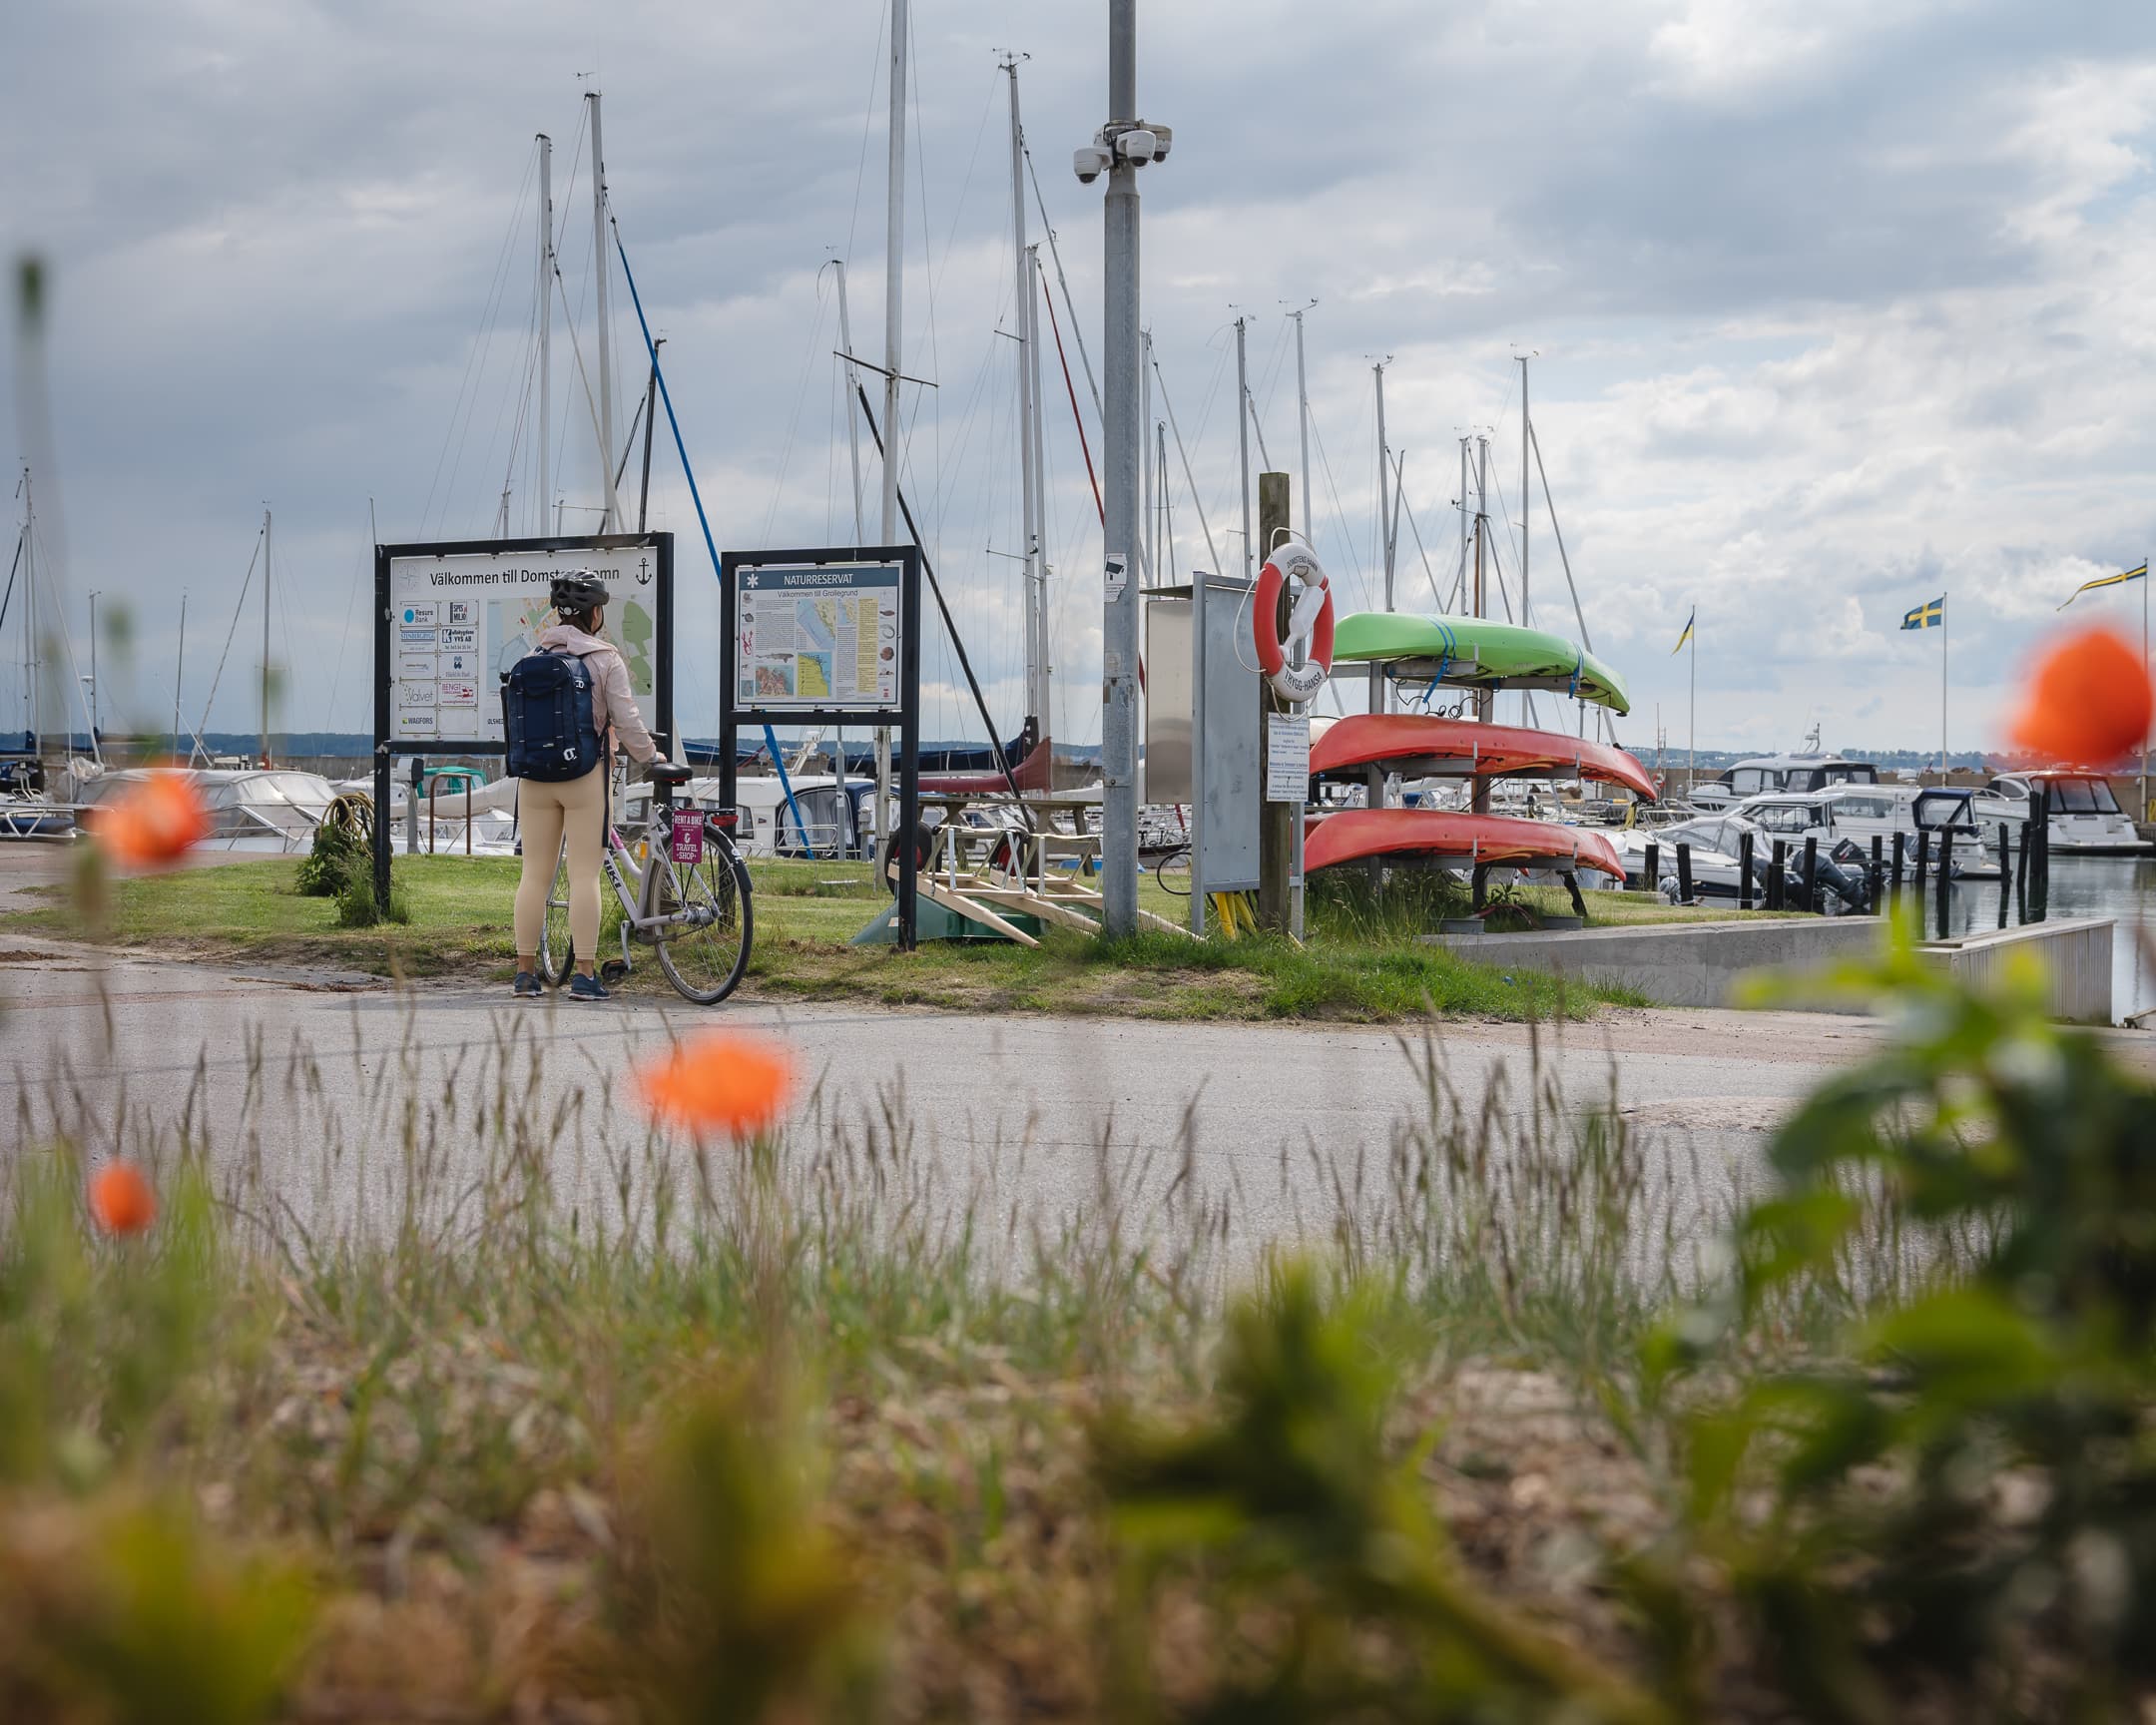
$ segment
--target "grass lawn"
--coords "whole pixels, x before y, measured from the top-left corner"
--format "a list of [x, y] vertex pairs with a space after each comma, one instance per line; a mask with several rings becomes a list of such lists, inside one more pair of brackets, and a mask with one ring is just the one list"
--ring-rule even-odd
[[[1051, 929], [1036, 950], [998, 942], [931, 942], [912, 954], [847, 943], [888, 900], [861, 863], [770, 861], [754, 863], [755, 945], [747, 991], [763, 998], [873, 1000], [884, 1004], [1190, 1018], [1305, 1018], [1384, 1023], [1435, 1011], [1506, 1019], [1576, 1014], [1601, 1002], [1640, 1003], [1623, 989], [1561, 987], [1541, 973], [1506, 971], [1415, 940], [1451, 902], [1443, 884], [1410, 876], [1374, 898], [1358, 884], [1313, 890], [1307, 944], [1271, 938], [1195, 941], [1155, 930], [1118, 943]], [[360, 930], [336, 927], [334, 901], [298, 895], [293, 886], [297, 859], [265, 859], [120, 881], [111, 889], [108, 930], [121, 943], [173, 952], [416, 977], [471, 976], [506, 982], [513, 966], [509, 921], [519, 863], [509, 859], [415, 858], [394, 865], [410, 922]], [[1626, 893], [1589, 892], [1590, 921], [1610, 924], [1736, 915], [1734, 911], [1685, 910]], [[0, 918], [18, 931], [66, 935], [83, 932], [66, 890], [54, 887], [51, 904]], [[1148, 872], [1141, 879], [1141, 905], [1180, 923], [1188, 904]], [[641, 963], [627, 989], [666, 991], [655, 964]], [[1561, 891], [1522, 892], [1521, 899], [1550, 911], [1569, 910]], [[618, 914], [608, 893], [605, 945], [612, 946]]]

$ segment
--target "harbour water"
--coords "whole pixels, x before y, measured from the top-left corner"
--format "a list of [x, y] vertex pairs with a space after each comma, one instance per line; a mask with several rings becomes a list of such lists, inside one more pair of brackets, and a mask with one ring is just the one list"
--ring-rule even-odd
[[[2113, 944], [2113, 1011], [2115, 1020], [2156, 1008], [2156, 968], [2152, 968], [2144, 942], [2134, 937], [2135, 927], [2156, 935], [2156, 859], [2102, 858], [2053, 854], [2047, 911], [2051, 917], [2110, 916], [2118, 922]], [[1946, 931], [1957, 934], [1998, 927], [2002, 884], [1997, 880], [1959, 882], [1950, 890], [1946, 910]], [[1927, 895], [1925, 910], [1926, 933], [1938, 930], [1936, 896]], [[2013, 889], [2007, 884], [2006, 924], [2017, 920]]]

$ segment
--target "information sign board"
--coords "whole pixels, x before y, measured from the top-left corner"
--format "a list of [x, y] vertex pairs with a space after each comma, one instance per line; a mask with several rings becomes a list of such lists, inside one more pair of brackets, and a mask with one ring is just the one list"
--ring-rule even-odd
[[899, 563], [758, 564], [740, 568], [735, 590], [734, 687], [738, 703], [774, 716], [841, 709], [897, 715], [901, 707], [900, 672], [905, 650]]
[[1311, 728], [1308, 713], [1288, 714], [1275, 713], [1267, 715], [1265, 801], [1301, 805], [1308, 801]]
[[403, 747], [442, 746], [461, 752], [504, 746], [499, 680], [534, 648], [535, 637], [551, 619], [550, 584], [560, 573], [588, 572], [609, 589], [605, 635], [625, 656], [633, 692], [649, 724], [660, 726], [662, 672], [671, 633], [671, 534], [646, 537], [384, 547], [384, 620], [388, 629], [389, 741]]
[[[917, 835], [919, 829], [919, 637], [921, 554], [915, 545], [724, 553], [721, 557], [721, 800], [734, 804], [740, 727], [808, 723], [891, 727], [899, 733], [897, 835]], [[913, 842], [895, 846], [896, 928], [899, 945], [911, 950], [916, 938], [918, 850]], [[767, 731], [768, 747], [777, 755], [776, 739]]]

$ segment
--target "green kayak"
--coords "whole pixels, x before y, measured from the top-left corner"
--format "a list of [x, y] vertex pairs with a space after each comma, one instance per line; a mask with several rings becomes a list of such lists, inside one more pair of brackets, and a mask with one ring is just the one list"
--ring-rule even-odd
[[1564, 637], [1532, 629], [1465, 616], [1426, 616], [1366, 612], [1348, 615], [1336, 625], [1334, 663], [1379, 662], [1403, 684], [1424, 681], [1469, 688], [1554, 690], [1628, 715], [1630, 702], [1621, 678], [1595, 657]]

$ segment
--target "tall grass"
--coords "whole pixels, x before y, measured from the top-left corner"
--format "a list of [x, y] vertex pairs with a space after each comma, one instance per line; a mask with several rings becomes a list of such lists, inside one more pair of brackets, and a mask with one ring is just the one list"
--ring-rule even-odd
[[[1469, 1100], [1453, 1082], [1437, 1026], [1400, 1040], [1423, 1099], [1367, 1160], [1289, 1150], [1260, 1191], [1247, 1170], [1208, 1180], [1192, 1120], [1166, 1145], [1097, 1141], [1077, 1195], [1042, 1204], [1027, 1143], [930, 1146], [897, 1092], [863, 1109], [811, 1092], [783, 1140], [697, 1145], [645, 1126], [602, 1070], [567, 1071], [509, 1016], [491, 1039], [437, 1063], [410, 1025], [391, 1059], [255, 1036], [236, 1080], [112, 1088], [64, 1066], [21, 1088], [0, 1245], [0, 1714], [87, 1719], [159, 1717], [155, 1696], [187, 1693], [199, 1717], [1779, 1717], [1791, 1694], [1756, 1657], [1774, 1638], [1726, 1576], [1790, 1574], [1693, 1520], [1703, 1434], [1728, 1391], [1821, 1371], [1848, 1358], [1848, 1327], [1916, 1309], [1979, 1272], [2003, 1222], [1921, 1213], [1878, 1158], [1834, 1172], [1835, 1229], [1762, 1275], [1778, 1186], [1634, 1129], [1615, 1090], [1567, 1095], [1537, 1035], [1517, 1078]], [[165, 1208], [148, 1237], [103, 1239], [82, 1211], [85, 1173], [115, 1155], [151, 1169]]]

